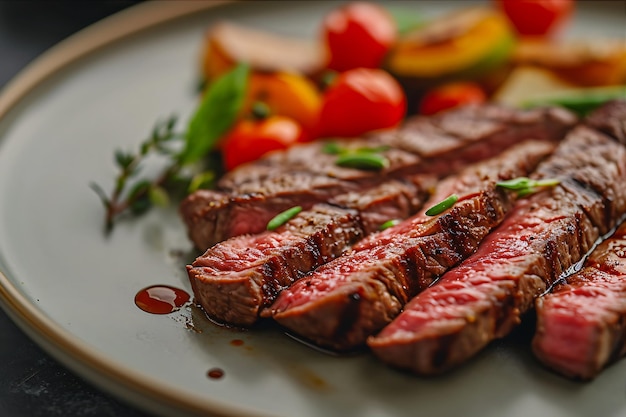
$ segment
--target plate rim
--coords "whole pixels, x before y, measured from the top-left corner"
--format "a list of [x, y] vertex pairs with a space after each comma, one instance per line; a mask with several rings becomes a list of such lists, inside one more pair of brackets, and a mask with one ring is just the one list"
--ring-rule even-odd
[[[143, 410], [160, 415], [204, 415], [208, 413], [217, 417], [254, 416], [260, 415], [253, 410], [214, 401], [176, 389], [119, 364], [92, 346], [84, 342], [56, 323], [26, 297], [14, 282], [0, 269], [0, 307], [27, 336], [50, 355], [91, 384], [121, 400]], [[238, 0], [218, 0], [202, 1], [185, 0], [181, 1], [154, 1], [137, 4], [105, 18], [71, 35], [46, 51], [30, 63], [9, 81], [0, 91], [0, 121], [4, 118], [44, 82], [73, 64], [94, 54], [106, 47], [148, 30], [173, 21], [221, 6], [238, 2]]]
[[[33, 341], [61, 363], [94, 385], [117, 398], [146, 411], [164, 416], [177, 415], [208, 415], [229, 417], [260, 416], [258, 411], [215, 401], [171, 387], [115, 362], [95, 346], [87, 344], [55, 322], [42, 310], [24, 295], [17, 284], [10, 280], [0, 269], [0, 307]], [[0, 90], [0, 122], [8, 115], [44, 82], [73, 64], [98, 53], [104, 48], [135, 35], [167, 23], [224, 5], [235, 3], [239, 0], [183, 0], [171, 1], [154, 0], [138, 4], [95, 23], [69, 37], [47, 51], [25, 67]]]

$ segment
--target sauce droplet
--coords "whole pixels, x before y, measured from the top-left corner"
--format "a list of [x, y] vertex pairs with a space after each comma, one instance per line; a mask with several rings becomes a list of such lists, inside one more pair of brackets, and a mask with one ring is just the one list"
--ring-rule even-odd
[[207, 373], [208, 377], [212, 379], [221, 379], [224, 375], [224, 371], [220, 368], [211, 368]]
[[154, 314], [168, 314], [180, 309], [183, 305], [189, 301], [190, 297], [188, 293], [180, 289], [174, 287], [163, 285], [155, 285], [143, 289], [138, 292], [135, 297], [135, 304], [142, 310]]
[[229, 343], [233, 346], [242, 346], [244, 343], [244, 341], [240, 339], [234, 339]]

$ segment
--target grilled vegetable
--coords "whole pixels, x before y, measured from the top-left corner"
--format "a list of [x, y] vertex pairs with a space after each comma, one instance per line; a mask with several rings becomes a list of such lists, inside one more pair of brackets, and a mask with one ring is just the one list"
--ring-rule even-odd
[[487, 8], [470, 8], [439, 18], [409, 33], [401, 38], [391, 52], [387, 62], [387, 67], [395, 76], [425, 81], [431, 80], [477, 78], [502, 65], [510, 55], [515, 44], [515, 38], [507, 20], [503, 15]]

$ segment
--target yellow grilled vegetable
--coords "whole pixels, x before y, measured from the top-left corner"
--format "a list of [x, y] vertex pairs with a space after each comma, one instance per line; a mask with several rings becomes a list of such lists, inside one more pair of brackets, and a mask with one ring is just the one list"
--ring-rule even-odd
[[506, 18], [497, 11], [487, 8], [471, 8], [441, 17], [407, 34], [399, 40], [387, 59], [387, 67], [395, 76], [424, 80], [464, 79], [481, 78], [491, 71], [500, 67], [507, 61], [515, 46], [516, 39]]

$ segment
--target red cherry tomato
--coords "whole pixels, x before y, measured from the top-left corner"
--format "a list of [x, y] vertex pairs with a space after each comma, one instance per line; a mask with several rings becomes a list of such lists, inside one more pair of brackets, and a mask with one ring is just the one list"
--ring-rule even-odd
[[560, 25], [566, 21], [571, 14], [574, 7], [574, 0], [496, 0], [499, 6], [507, 16], [520, 35], [531, 36], [544, 36], [550, 34]]
[[282, 116], [274, 115], [262, 120], [246, 119], [239, 121], [224, 139], [222, 148], [225, 167], [230, 170], [244, 163], [256, 160], [269, 151], [284, 149], [304, 139], [304, 133], [302, 128], [295, 120]]
[[419, 110], [420, 114], [431, 115], [441, 111], [469, 104], [479, 104], [485, 102], [487, 98], [485, 92], [478, 84], [470, 82], [458, 82], [443, 85], [427, 92], [422, 99]]
[[404, 92], [398, 83], [390, 74], [383, 70], [377, 69], [358, 68], [339, 74], [335, 80], [324, 93], [322, 103], [318, 133], [320, 137], [329, 137], [333, 136], [348, 137], [358, 136], [369, 131], [392, 127], [400, 123], [406, 114], [406, 98]]
[[337, 71], [344, 71], [358, 67], [375, 68], [380, 67], [383, 59], [390, 48], [395, 42], [397, 33], [395, 22], [391, 16], [381, 7], [372, 3], [354, 2], [338, 8], [325, 17], [322, 27], [323, 39], [328, 49], [329, 57], [328, 68]]

